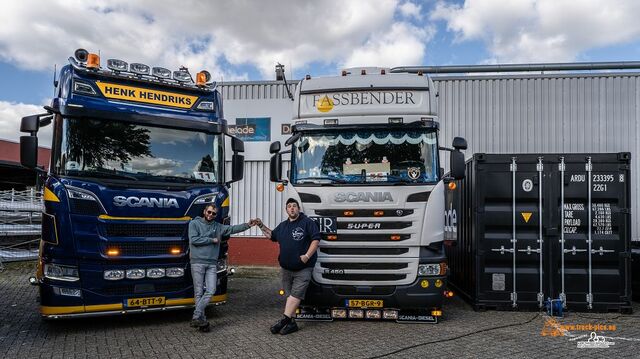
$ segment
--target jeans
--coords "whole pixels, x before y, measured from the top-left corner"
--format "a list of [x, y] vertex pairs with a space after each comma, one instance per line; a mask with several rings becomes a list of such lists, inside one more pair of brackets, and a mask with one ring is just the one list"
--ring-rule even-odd
[[195, 298], [195, 308], [192, 319], [200, 319], [207, 320], [204, 312], [216, 290], [217, 282], [217, 264], [208, 264], [192, 263], [191, 266]]

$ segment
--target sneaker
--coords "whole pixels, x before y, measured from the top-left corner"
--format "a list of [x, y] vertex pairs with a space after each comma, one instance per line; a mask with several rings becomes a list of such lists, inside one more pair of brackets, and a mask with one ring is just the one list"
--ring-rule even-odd
[[281, 319], [272, 326], [271, 326], [270, 330], [272, 334], [278, 334], [282, 329], [282, 328], [291, 320], [285, 317]]
[[202, 319], [192, 319], [190, 323], [190, 326], [195, 328], [199, 327], [206, 326], [208, 322], [206, 320]]
[[298, 331], [299, 329], [296, 322], [292, 320], [292, 321], [287, 324], [280, 330], [280, 334], [283, 335], [285, 335]]

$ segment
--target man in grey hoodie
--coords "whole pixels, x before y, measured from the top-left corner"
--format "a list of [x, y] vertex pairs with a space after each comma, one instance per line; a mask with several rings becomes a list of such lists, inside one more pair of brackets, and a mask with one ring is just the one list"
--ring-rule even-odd
[[220, 237], [226, 236], [244, 231], [257, 224], [257, 220], [253, 219], [247, 223], [236, 225], [224, 225], [219, 223], [214, 220], [217, 213], [217, 209], [215, 205], [211, 204], [206, 206], [203, 213], [203, 217], [195, 217], [189, 224], [188, 232], [190, 247], [190, 253], [191, 271], [193, 280], [195, 299], [195, 308], [190, 325], [193, 327], [203, 327], [208, 326], [205, 314], [205, 309], [216, 290], [217, 282], [217, 264], [220, 248]]

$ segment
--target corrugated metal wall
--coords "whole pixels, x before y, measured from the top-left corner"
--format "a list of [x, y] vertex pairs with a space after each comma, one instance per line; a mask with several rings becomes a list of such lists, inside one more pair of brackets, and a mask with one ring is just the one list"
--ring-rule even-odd
[[[640, 166], [640, 72], [627, 73], [569, 74], [538, 75], [442, 76], [434, 78], [439, 94], [439, 105], [441, 128], [441, 145], [449, 145], [454, 136], [464, 136], [469, 144], [467, 157], [476, 152], [497, 153], [532, 153], [617, 152], [628, 151], [632, 153], [632, 175]], [[233, 223], [260, 216], [271, 226], [283, 219], [283, 198], [268, 180], [268, 161], [252, 161], [247, 163], [245, 170], [245, 180], [232, 186]], [[253, 99], [261, 101], [287, 97], [284, 84], [272, 82], [256, 82], [252, 83], [234, 83], [221, 86], [225, 101]], [[633, 240], [640, 240], [638, 206], [640, 202], [640, 191], [632, 185], [632, 215]]]

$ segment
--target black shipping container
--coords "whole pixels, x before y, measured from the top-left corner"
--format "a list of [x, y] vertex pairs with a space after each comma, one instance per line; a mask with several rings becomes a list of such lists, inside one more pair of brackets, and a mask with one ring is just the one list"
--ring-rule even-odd
[[450, 270], [449, 286], [477, 309], [540, 309], [547, 299], [562, 299], [567, 309], [576, 311], [631, 312], [630, 183], [630, 153], [616, 153], [612, 154], [476, 154], [467, 163], [466, 178], [458, 183], [458, 189], [447, 192], [447, 233], [457, 238], [455, 245], [446, 247]]

